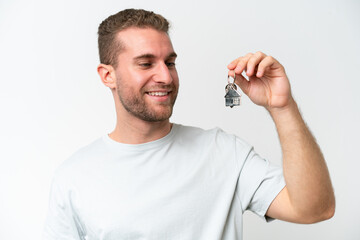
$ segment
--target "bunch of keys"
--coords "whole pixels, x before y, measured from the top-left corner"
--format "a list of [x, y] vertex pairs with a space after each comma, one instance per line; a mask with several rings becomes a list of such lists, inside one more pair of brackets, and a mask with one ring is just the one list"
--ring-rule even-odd
[[237, 90], [237, 87], [235, 83], [236, 74], [234, 72], [234, 81], [231, 83], [229, 79], [230, 76], [228, 74], [228, 83], [225, 88], [226, 95], [225, 96], [225, 106], [228, 106], [232, 108], [234, 106], [238, 106], [240, 105], [240, 101], [241, 95]]

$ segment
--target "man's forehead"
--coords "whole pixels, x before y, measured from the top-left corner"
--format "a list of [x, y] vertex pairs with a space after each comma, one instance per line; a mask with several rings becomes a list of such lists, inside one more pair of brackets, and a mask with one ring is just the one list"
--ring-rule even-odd
[[127, 29], [123, 30], [118, 33], [117, 38], [121, 46], [122, 50], [121, 52], [128, 52], [139, 55], [140, 54], [151, 54], [156, 55], [160, 50], [162, 53], [167, 52], [164, 54], [170, 54], [174, 52], [171, 41], [167, 33], [163, 32], [150, 28], [138, 28], [132, 27]]

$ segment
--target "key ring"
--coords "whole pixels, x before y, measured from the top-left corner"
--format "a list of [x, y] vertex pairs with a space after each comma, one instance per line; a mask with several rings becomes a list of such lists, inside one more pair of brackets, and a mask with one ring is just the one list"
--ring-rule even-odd
[[[227, 80], [228, 82], [227, 86], [224, 88], [227, 89], [230, 87], [234, 89], [236, 92], [237, 88], [237, 87], [235, 83], [236, 75], [235, 71], [234, 73], [234, 77], [233, 77], [229, 75], [228, 76]], [[231, 77], [233, 78], [233, 82], [231, 83], [229, 79]]]

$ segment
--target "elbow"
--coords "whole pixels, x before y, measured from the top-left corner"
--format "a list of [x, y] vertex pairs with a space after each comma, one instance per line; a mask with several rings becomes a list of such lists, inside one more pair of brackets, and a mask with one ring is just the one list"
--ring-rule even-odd
[[335, 197], [333, 194], [332, 196], [328, 202], [327, 206], [324, 210], [322, 215], [322, 219], [319, 221], [322, 221], [330, 219], [335, 215], [335, 210], [336, 206], [335, 201]]
[[296, 221], [296, 223], [305, 224], [312, 224], [324, 221], [331, 219], [334, 215], [335, 214], [335, 210], [331, 209], [328, 210], [322, 213], [312, 214], [313, 215], [302, 216], [301, 218], [297, 218], [302, 220]]
[[334, 198], [332, 202], [331, 200], [327, 205], [326, 207], [322, 207], [321, 210], [322, 211], [314, 211], [314, 215], [313, 213], [311, 217], [310, 215], [305, 222], [307, 224], [311, 224], [319, 222], [328, 220], [332, 218], [334, 216], [335, 212], [335, 202]]
[[311, 201], [311, 204], [306, 205], [306, 207], [301, 209], [298, 209], [295, 211], [297, 216], [296, 219], [297, 219], [296, 223], [305, 224], [312, 224], [320, 222], [331, 219], [334, 216], [336, 207], [334, 194], [331, 196], [326, 198], [326, 200], [324, 199], [316, 201]]
[[331, 219], [334, 215], [335, 213], [335, 201], [333, 201], [333, 202], [326, 210], [323, 214], [323, 218], [320, 220], [322, 221]]

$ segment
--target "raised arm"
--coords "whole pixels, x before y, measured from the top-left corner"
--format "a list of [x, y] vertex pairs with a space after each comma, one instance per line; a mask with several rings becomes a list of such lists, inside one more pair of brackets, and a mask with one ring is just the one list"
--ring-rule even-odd
[[[254, 54], [250, 53], [233, 61], [228, 66], [230, 76], [236, 74], [236, 82], [242, 90], [255, 104], [263, 106], [268, 110], [276, 126], [281, 145], [283, 158], [283, 168], [286, 186], [274, 200], [267, 211], [266, 215], [270, 217], [292, 222], [301, 223], [312, 223], [328, 219], [333, 216], [335, 209], [335, 199], [331, 182], [326, 164], [320, 149], [311, 133], [302, 118], [296, 103], [291, 94], [290, 84], [286, 74], [284, 68], [276, 59], [261, 52], [258, 52]], [[244, 78], [241, 74], [244, 70], [247, 74], [249, 81]]]

